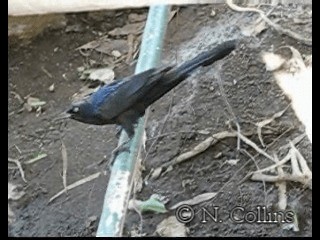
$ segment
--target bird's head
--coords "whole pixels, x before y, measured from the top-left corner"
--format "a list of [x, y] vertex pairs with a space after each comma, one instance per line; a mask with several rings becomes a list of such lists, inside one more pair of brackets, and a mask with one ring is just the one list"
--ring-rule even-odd
[[70, 107], [66, 112], [72, 120], [73, 119], [82, 122], [87, 123], [94, 124], [95, 118], [95, 111], [93, 106], [90, 102], [83, 100], [78, 102], [72, 103]]

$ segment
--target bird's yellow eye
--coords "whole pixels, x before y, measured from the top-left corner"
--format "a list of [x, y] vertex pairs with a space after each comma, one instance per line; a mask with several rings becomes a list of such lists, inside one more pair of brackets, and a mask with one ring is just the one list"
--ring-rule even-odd
[[76, 113], [79, 111], [79, 107], [73, 107], [73, 112]]

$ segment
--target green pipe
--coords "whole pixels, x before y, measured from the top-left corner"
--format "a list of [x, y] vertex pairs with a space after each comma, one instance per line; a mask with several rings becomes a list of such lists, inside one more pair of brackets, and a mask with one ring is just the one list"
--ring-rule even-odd
[[[130, 150], [121, 152], [117, 155], [112, 168], [104, 200], [102, 212], [96, 236], [99, 237], [114, 237], [121, 236], [129, 199], [132, 187], [134, 173], [136, 161], [141, 148], [145, 122], [149, 112], [147, 110], [144, 117], [140, 118], [137, 126], [135, 130], [135, 135], [127, 144]], [[155, 5], [150, 7], [146, 24], [143, 35], [139, 58], [136, 66], [135, 73], [143, 72], [158, 65], [160, 58], [167, 25], [170, 7], [166, 5]], [[125, 142], [128, 138], [125, 132], [122, 130], [118, 145], [120, 145]]]

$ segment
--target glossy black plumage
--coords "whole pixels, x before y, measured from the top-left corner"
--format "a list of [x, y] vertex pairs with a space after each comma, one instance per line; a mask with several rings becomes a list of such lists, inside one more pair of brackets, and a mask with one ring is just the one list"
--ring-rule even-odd
[[102, 87], [98, 90], [79, 102], [73, 103], [67, 113], [69, 113], [71, 118], [81, 122], [98, 125], [113, 124], [121, 125], [130, 138], [134, 133], [134, 125], [140, 117], [144, 115], [146, 108], [184, 80], [196, 69], [201, 66], [207, 66], [218, 60], [223, 58], [236, 48], [236, 41], [232, 40], [221, 44], [209, 51], [200, 54], [194, 58], [178, 66], [170, 66], [158, 69], [154, 68], [132, 76], [127, 77], [121, 80], [117, 80], [110, 84]]

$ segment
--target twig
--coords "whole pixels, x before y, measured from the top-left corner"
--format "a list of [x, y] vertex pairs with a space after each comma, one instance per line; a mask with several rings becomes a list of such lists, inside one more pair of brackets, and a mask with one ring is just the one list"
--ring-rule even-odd
[[[256, 161], [255, 156], [252, 156], [247, 150], [243, 149], [239, 150], [244, 153], [251, 158], [257, 169], [258, 170], [260, 170], [260, 168]], [[265, 181], [262, 181], [265, 195], [265, 205], [267, 205], [267, 194]], [[240, 181], [238, 185], [242, 184], [244, 181], [251, 177], [251, 174], [247, 174], [247, 176], [243, 178], [244, 179]]]
[[10, 158], [8, 158], [8, 161], [11, 162], [15, 163], [17, 166], [20, 172], [22, 178], [24, 182], [28, 182], [27, 181], [25, 178], [25, 174], [21, 164], [18, 160]]
[[[238, 136], [238, 133], [236, 132], [223, 131], [212, 135], [200, 143], [191, 150], [182, 154], [170, 161], [162, 165], [161, 168], [165, 168], [169, 166], [172, 166], [185, 161], [203, 152], [213, 145], [217, 143], [220, 140], [225, 138], [236, 137]], [[246, 135], [249, 136], [255, 134], [252, 132], [243, 133]]]
[[14, 91], [9, 92], [14, 95], [14, 97], [18, 100], [21, 105], [25, 103], [23, 102], [25, 102], [19, 94]]
[[42, 65], [41, 70], [50, 78], [54, 77], [51, 75], [52, 74], [47, 71], [49, 70], [46, 70]]
[[[246, 167], [248, 166], [251, 161], [252, 160], [249, 160], [241, 166], [231, 177], [217, 192], [217, 194], [221, 193], [233, 180], [237, 175], [240, 172]], [[288, 131], [290, 130], [287, 130], [278, 137], [272, 142], [267, 145], [265, 150], [269, 149], [273, 144], [280, 139], [280, 136], [282, 136]], [[259, 154], [259, 152], [252, 157], [256, 158]]]
[[297, 178], [297, 176], [294, 176], [290, 174], [284, 174], [281, 176], [277, 176], [269, 175], [261, 173], [256, 173], [252, 176], [251, 180], [258, 181], [263, 181], [261, 180], [268, 182], [274, 182], [287, 181], [300, 182], [305, 185], [307, 183], [304, 181], [302, 181], [302, 178]]
[[240, 139], [248, 145], [255, 149], [257, 152], [263, 155], [274, 162], [276, 161], [271, 156], [261, 149], [253, 142], [249, 139], [239, 132], [237, 133]]
[[259, 139], [262, 146], [265, 147], [264, 140], [263, 142], [261, 131], [262, 131], [262, 127], [263, 127], [268, 124], [275, 120], [277, 118], [281, 117], [284, 113], [289, 107], [291, 105], [288, 105], [285, 109], [279, 112], [274, 114], [271, 118], [266, 119], [260, 122], [259, 122], [256, 124], [258, 128], [257, 129]]
[[232, 10], [240, 12], [253, 12], [258, 13], [263, 20], [277, 31], [288, 36], [297, 40], [309, 46], [312, 46], [312, 40], [307, 38], [305, 38], [298, 34], [288, 29], [285, 29], [283, 28], [279, 25], [271, 21], [266, 15], [263, 11], [255, 8], [246, 8], [240, 7], [234, 4], [232, 0], [226, 0], [226, 3]]
[[66, 192], [83, 184], [93, 180], [97, 178], [101, 175], [101, 172], [99, 172], [94, 174], [93, 174], [74, 183], [68, 186], [56, 194], [52, 197], [50, 198], [49, 203], [53, 201], [55, 199], [61, 195]]
[[63, 165], [63, 185], [66, 190], [67, 184], [67, 171], [68, 161], [67, 154], [67, 150], [63, 141], [61, 139], [61, 149]]
[[[287, 206], [286, 186], [286, 182], [284, 181], [282, 181], [277, 184], [279, 190], [278, 197], [279, 198], [278, 202], [278, 206], [280, 210], [285, 210]], [[278, 175], [281, 179], [285, 174], [282, 168], [282, 165], [281, 165], [277, 167]], [[274, 155], [274, 158], [276, 162], [279, 162], [279, 160], [275, 153]]]
[[31, 164], [36, 162], [48, 156], [47, 155], [46, 153], [42, 153], [44, 154], [40, 154], [36, 157], [31, 159], [24, 162], [22, 163], [27, 164]]
[[306, 161], [302, 155], [299, 151], [294, 145], [292, 142], [290, 142], [292, 149], [298, 158], [299, 164], [303, 175], [304, 174], [310, 176], [312, 175], [312, 173], [306, 163]]
[[134, 50], [134, 34], [128, 34], [127, 40], [128, 44], [128, 51], [126, 59], [126, 63], [128, 64], [132, 59], [133, 54]]
[[18, 146], [15, 144], [14, 145], [14, 146], [17, 150], [19, 153], [20, 155], [22, 153]]
[[277, 162], [274, 164], [268, 167], [255, 171], [254, 173], [261, 173], [265, 171], [269, 171], [272, 170], [277, 167], [284, 164], [285, 163], [290, 160], [291, 156], [291, 152], [289, 152], [281, 161]]
[[194, 133], [202, 135], [208, 135], [211, 133], [209, 132], [204, 132], [204, 130], [200, 130], [198, 131], [183, 131], [169, 132], [157, 135], [158, 136], [148, 138], [147, 140], [146, 138], [146, 141], [150, 141], [157, 138], [164, 137], [174, 134], [180, 134], [185, 133], [189, 134]]
[[[312, 177], [312, 173], [308, 167], [305, 160], [299, 151], [295, 148], [293, 144], [292, 143], [292, 147], [289, 152], [282, 161], [278, 161], [273, 165], [269, 167], [254, 172], [251, 178], [253, 180], [258, 181], [262, 181], [262, 180], [270, 182], [275, 182], [290, 181], [299, 182], [303, 184], [308, 186], [311, 190], [312, 186], [312, 181], [311, 183]], [[280, 170], [280, 172], [277, 176], [262, 174], [264, 173], [261, 172], [270, 170], [277, 166], [278, 170], [279, 173], [279, 167], [281, 166], [290, 159], [291, 159], [291, 164], [292, 172], [291, 174], [287, 174]], [[299, 168], [298, 163], [300, 164], [301, 170]]]
[[292, 142], [292, 144], [296, 145], [301, 141], [302, 141], [303, 138], [306, 137], [306, 133], [304, 133], [298, 136], [292, 140], [291, 143], [289, 141], [289, 143], [283, 146], [281, 146], [279, 150], [283, 150], [291, 147], [291, 144]]

